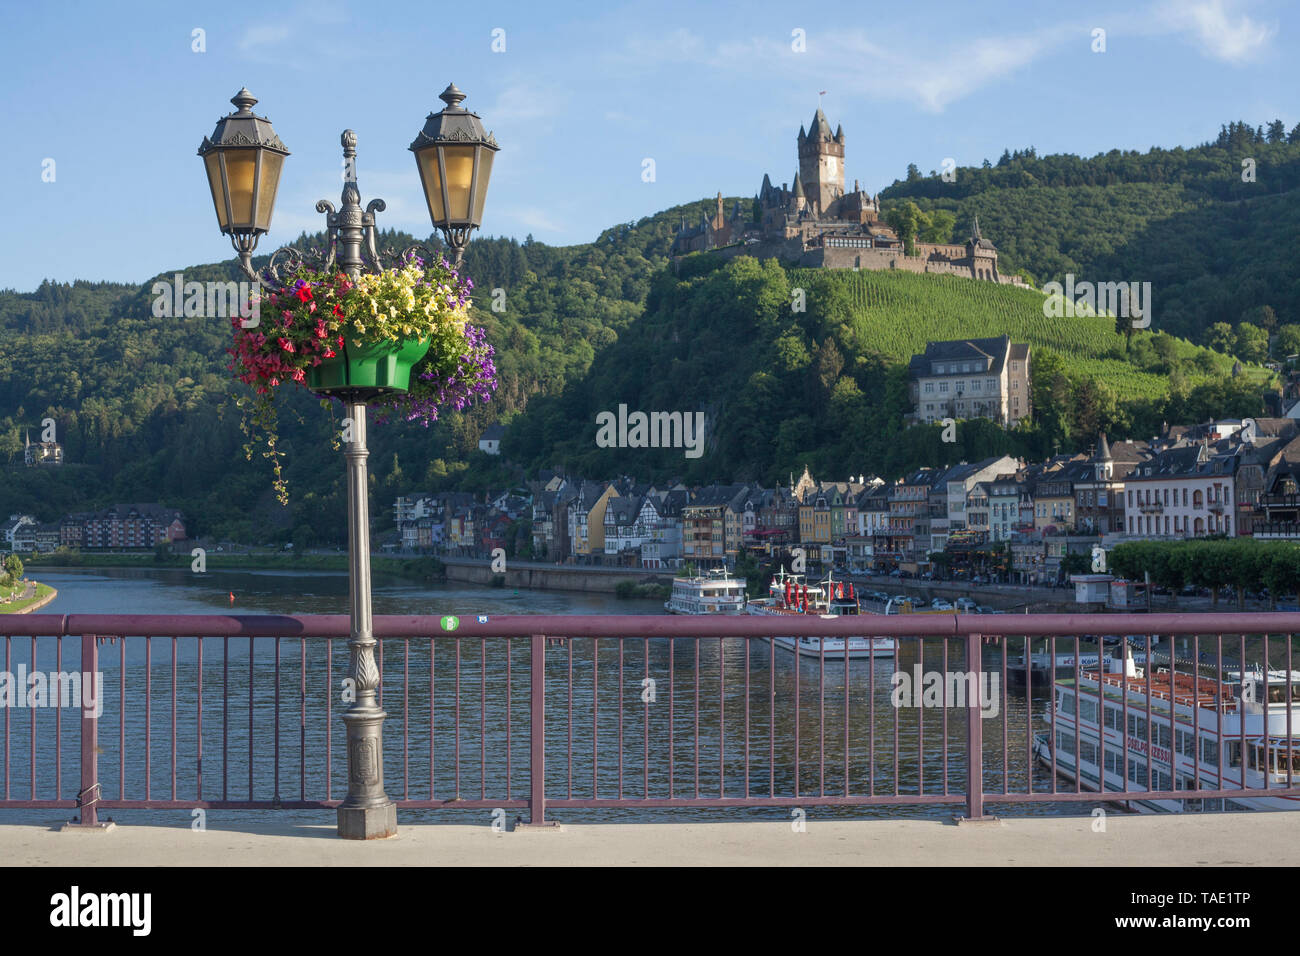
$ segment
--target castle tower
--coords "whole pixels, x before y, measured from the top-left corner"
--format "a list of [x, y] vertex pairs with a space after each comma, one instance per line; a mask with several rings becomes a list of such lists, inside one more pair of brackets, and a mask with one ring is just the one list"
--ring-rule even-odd
[[810, 131], [806, 133], [802, 126], [797, 138], [800, 176], [810, 209], [817, 215], [823, 215], [831, 204], [844, 194], [844, 135], [841, 126], [833, 135], [822, 109], [818, 108], [813, 119]]

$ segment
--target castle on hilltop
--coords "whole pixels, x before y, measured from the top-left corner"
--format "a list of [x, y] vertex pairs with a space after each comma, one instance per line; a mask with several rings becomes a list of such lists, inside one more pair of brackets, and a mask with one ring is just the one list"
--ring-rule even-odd
[[728, 216], [719, 192], [714, 216], [702, 213], [698, 225], [687, 225], [684, 218], [669, 251], [674, 258], [691, 252], [717, 250], [725, 255], [751, 255], [760, 258], [774, 257], [806, 267], [879, 270], [893, 269], [921, 273], [943, 273], [1008, 284], [1024, 284], [1018, 276], [1003, 276], [998, 269], [998, 253], [992, 242], [981, 236], [977, 216], [969, 239], [963, 243], [913, 243], [914, 255], [905, 255], [903, 240], [880, 218], [879, 197], [861, 190], [856, 180], [852, 192], [845, 192], [845, 137], [841, 126], [833, 134], [822, 110], [818, 107], [808, 132], [801, 126], [797, 138], [798, 167], [791, 185], [783, 182], [778, 189], [765, 174], [750, 216], [745, 215], [738, 200]]

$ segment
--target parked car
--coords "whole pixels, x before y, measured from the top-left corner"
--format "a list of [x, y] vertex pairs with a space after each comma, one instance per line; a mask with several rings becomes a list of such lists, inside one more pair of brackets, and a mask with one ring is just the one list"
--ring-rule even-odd
[[967, 612], [974, 611], [978, 605], [972, 598], [963, 596], [956, 599], [955, 604], [956, 609]]
[[903, 576], [903, 572], [899, 569], [895, 569], [889, 572], [889, 576], [893, 578], [900, 578]]
[[976, 584], [982, 584], [987, 583], [987, 579], [982, 575], [976, 575], [971, 578], [971, 583]]
[[996, 609], [990, 606], [981, 605], [976, 608], [976, 613], [983, 614], [989, 614], [994, 615], [1007, 613], [1004, 610]]
[[931, 607], [933, 610], [944, 611], [950, 611], [955, 609], [952, 603], [942, 598], [934, 598], [931, 602]]
[[895, 595], [892, 599], [895, 604], [903, 605], [902, 604], [912, 605], [916, 603], [916, 599], [905, 595]]
[[889, 596], [886, 592], [880, 591], [876, 591], [870, 596], [875, 600], [881, 603], [887, 603], [889, 600]]

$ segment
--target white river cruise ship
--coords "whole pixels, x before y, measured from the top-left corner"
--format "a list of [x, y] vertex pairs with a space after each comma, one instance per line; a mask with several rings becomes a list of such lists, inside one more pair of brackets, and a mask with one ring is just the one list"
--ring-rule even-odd
[[724, 570], [711, 570], [700, 576], [685, 578], [675, 578], [669, 600], [663, 605], [669, 613], [693, 615], [734, 615], [742, 613], [746, 602], [745, 593], [746, 583], [745, 579], [731, 577]]
[[[1084, 789], [1100, 790], [1104, 764], [1104, 790], [1122, 791], [1126, 779], [1131, 796], [1125, 798], [1135, 809], [1151, 812], [1266, 809], [1300, 809], [1300, 796], [1245, 795], [1212, 798], [1142, 799], [1144, 791], [1196, 790], [1232, 790], [1240, 787], [1287, 789], [1289, 767], [1293, 787], [1300, 787], [1300, 708], [1287, 700], [1287, 670], [1224, 672], [1225, 681], [1184, 673], [1172, 673], [1159, 665], [1149, 675], [1127, 655], [1080, 673], [1077, 689], [1073, 678], [1056, 680], [1050, 732], [1035, 737], [1034, 754], [1049, 766], [1055, 751], [1057, 773], [1073, 781], [1079, 773]], [[1291, 671], [1292, 698], [1300, 691], [1300, 672]], [[1097, 709], [1100, 689], [1103, 710]]]

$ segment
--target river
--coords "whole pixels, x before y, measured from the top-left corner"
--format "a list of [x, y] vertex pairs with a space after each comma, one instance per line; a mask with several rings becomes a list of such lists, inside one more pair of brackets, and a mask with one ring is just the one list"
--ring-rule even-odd
[[[891, 706], [891, 660], [862, 661], [838, 662], [795, 661], [792, 654], [741, 640], [613, 641], [573, 640], [547, 649], [547, 797], [627, 796], [678, 797], [781, 793], [842, 794], [846, 776], [852, 791], [942, 792], [946, 769], [949, 790], [962, 791], [966, 733], [961, 715], [952, 716], [943, 748], [943, 711]], [[325, 693], [346, 673], [346, 642], [335, 641], [327, 660], [323, 641], [259, 640], [250, 654], [248, 639], [208, 640], [187, 639], [154, 638], [101, 647], [104, 718], [99, 725], [104, 796], [135, 798], [169, 799], [174, 773], [179, 799], [192, 797], [200, 783], [205, 799], [319, 798], [327, 776], [336, 799], [345, 789], [338, 700]], [[431, 642], [385, 642], [385, 785], [392, 798], [428, 799], [432, 774], [436, 798], [498, 799], [507, 792], [515, 800], [528, 796], [528, 641], [496, 641], [487, 649], [443, 636]], [[44, 613], [271, 614], [347, 614], [346, 572], [142, 570], [114, 569], [33, 569], [33, 576], [59, 591]], [[373, 588], [375, 614], [657, 614], [661, 602], [620, 600], [610, 595], [429, 585], [378, 575]], [[1050, 790], [1050, 775], [1025, 757], [1029, 707], [1038, 731], [1047, 701], [1011, 688], [1004, 712], [984, 721], [986, 790], [1002, 789], [1003, 725], [1007, 736], [1006, 782], [1011, 790]], [[548, 818], [568, 820], [792, 819], [791, 808], [634, 808], [549, 809]], [[65, 712], [62, 755], [38, 753], [38, 798], [49, 795], [59, 765], [65, 799], [77, 791], [76, 712]], [[27, 798], [30, 786], [28, 748], [31, 710], [13, 710], [3, 771], [14, 798]], [[330, 823], [332, 811], [211, 809], [208, 824], [238, 827], [240, 821]], [[895, 816], [948, 817], [959, 806], [807, 807], [805, 819]], [[491, 822], [491, 809], [398, 809], [401, 821]], [[121, 822], [190, 823], [191, 811], [155, 809], [104, 811]], [[1007, 815], [1086, 814], [1093, 805], [1035, 803], [987, 810]], [[29, 638], [9, 641], [10, 667], [31, 663]], [[54, 669], [54, 641], [41, 640], [36, 669]], [[942, 669], [941, 648], [927, 641], [923, 669]], [[0, 810], [0, 820], [25, 819], [63, 811]], [[176, 751], [171, 748], [170, 704], [174, 670], [177, 701]], [[909, 672], [918, 661], [915, 646], [903, 646], [899, 663]], [[67, 640], [59, 666], [74, 669], [78, 648]], [[325, 765], [325, 730], [332, 721], [334, 757]], [[204, 718], [201, 731], [195, 721], [200, 696]], [[36, 719], [48, 735], [48, 710]], [[223, 710], [223, 687], [232, 704]]]

